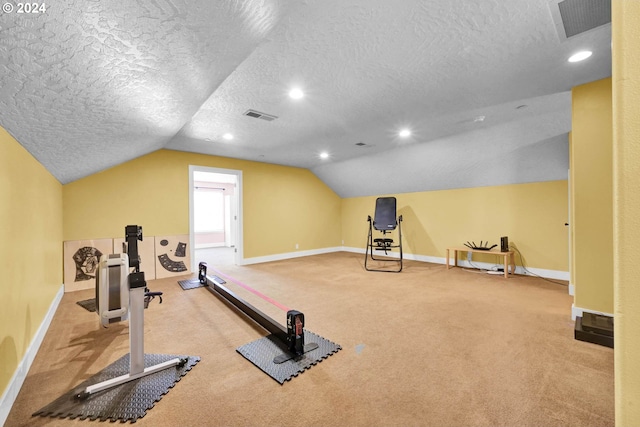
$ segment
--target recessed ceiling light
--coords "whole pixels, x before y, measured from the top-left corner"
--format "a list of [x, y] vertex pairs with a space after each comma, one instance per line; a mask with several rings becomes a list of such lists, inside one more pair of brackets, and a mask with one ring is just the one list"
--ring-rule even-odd
[[404, 129], [399, 132], [399, 136], [405, 138], [410, 136], [411, 135], [411, 131], [408, 129]]
[[484, 121], [486, 117], [482, 115], [478, 116], [474, 118], [474, 122], [482, 122]]
[[303, 91], [301, 89], [297, 88], [294, 88], [290, 90], [289, 95], [292, 99], [299, 99], [303, 97], [304, 95]]
[[327, 152], [321, 152], [319, 155], [319, 156], [321, 159], [325, 159], [329, 158], [329, 153]]
[[223, 136], [223, 138], [227, 140], [231, 140], [233, 139], [233, 135], [229, 133], [225, 133]]
[[592, 55], [592, 51], [580, 51], [571, 56], [568, 60], [570, 62], [578, 62], [584, 60], [588, 58]]

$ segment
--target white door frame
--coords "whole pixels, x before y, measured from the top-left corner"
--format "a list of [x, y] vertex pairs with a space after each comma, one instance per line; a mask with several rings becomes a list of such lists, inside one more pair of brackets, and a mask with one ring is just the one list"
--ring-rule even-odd
[[235, 228], [232, 224], [232, 227], [236, 233], [235, 238], [235, 265], [244, 265], [243, 245], [242, 194], [242, 170], [236, 170], [193, 165], [189, 165], [189, 230], [190, 248], [192, 264], [192, 271], [197, 271], [197, 261], [195, 257], [194, 215], [194, 199], [193, 195], [194, 191], [194, 172], [200, 172], [224, 174], [236, 176], [236, 184], [235, 199], [234, 205], [230, 211], [236, 212]]

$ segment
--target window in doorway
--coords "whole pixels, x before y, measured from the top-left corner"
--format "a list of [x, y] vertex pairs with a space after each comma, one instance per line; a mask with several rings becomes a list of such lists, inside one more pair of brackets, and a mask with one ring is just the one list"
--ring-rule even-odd
[[207, 232], [224, 232], [224, 196], [223, 191], [215, 189], [196, 188], [194, 192], [194, 230], [196, 233]]

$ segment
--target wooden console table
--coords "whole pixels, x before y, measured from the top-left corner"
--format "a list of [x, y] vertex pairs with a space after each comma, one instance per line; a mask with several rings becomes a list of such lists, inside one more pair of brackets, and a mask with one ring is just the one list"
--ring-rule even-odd
[[504, 277], [508, 278], [509, 271], [508, 266], [511, 266], [511, 273], [514, 274], [515, 272], [515, 260], [514, 251], [500, 252], [502, 251], [492, 250], [489, 251], [485, 250], [472, 249], [467, 247], [451, 247], [446, 249], [446, 263], [447, 269], [450, 269], [449, 259], [450, 257], [450, 251], [453, 251], [454, 261], [453, 266], [457, 266], [458, 252], [463, 252], [480, 253], [501, 256], [503, 257], [504, 271]]

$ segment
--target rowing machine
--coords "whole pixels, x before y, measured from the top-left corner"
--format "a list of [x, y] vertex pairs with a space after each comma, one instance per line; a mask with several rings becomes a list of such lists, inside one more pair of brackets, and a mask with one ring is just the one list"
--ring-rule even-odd
[[[157, 296], [161, 298], [161, 292], [148, 292], [145, 279], [144, 272], [139, 271], [140, 261], [137, 249], [137, 240], [142, 241], [142, 228], [137, 226], [126, 226], [125, 231], [127, 239], [127, 253], [107, 255], [103, 255], [100, 260], [96, 282], [96, 308], [101, 324], [105, 327], [114, 322], [129, 319], [130, 368], [129, 373], [121, 376], [86, 387], [82, 392], [75, 396], [79, 399], [85, 399], [94, 394], [171, 367], [182, 367], [187, 362], [187, 358], [176, 358], [150, 367], [144, 368], [144, 309], [150, 300]], [[130, 272], [131, 267], [134, 271]]]

